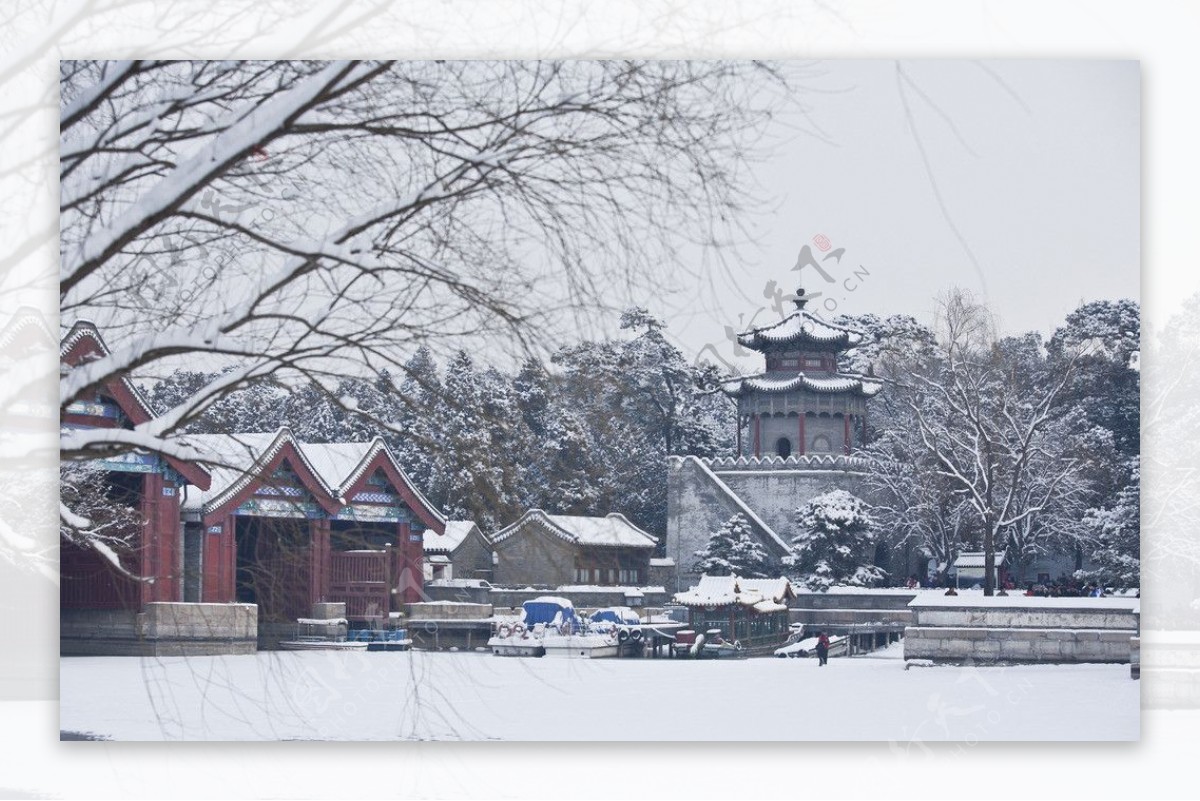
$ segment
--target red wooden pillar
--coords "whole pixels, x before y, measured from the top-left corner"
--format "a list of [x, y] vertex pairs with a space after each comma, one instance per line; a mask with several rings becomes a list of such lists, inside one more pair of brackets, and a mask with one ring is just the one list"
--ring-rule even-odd
[[157, 564], [155, 570], [156, 586], [154, 595], [156, 601], [175, 602], [182, 600], [182, 578], [179, 562], [181, 544], [179, 490], [176, 485], [159, 475], [156, 482], [157, 486], [154, 504], [154, 523], [157, 557]]
[[209, 603], [226, 603], [234, 601], [236, 596], [232, 590], [234, 583], [234, 571], [236, 567], [236, 550], [233, 546], [235, 535], [234, 525], [235, 517], [231, 515], [204, 518], [202, 522], [203, 575], [201, 595], [201, 601]]
[[138, 575], [142, 580], [138, 582], [139, 592], [139, 609], [149, 602], [158, 600], [158, 583], [166, 578], [160, 574], [161, 566], [161, 533], [159, 529], [159, 500], [161, 496], [161, 475], [154, 473], [147, 473], [142, 475], [142, 495], [139, 505], [139, 512], [143, 521], [140, 531], [139, 544]]
[[754, 453], [755, 457], [759, 457], [761, 454], [761, 416], [756, 414], [753, 418], [754, 420]]
[[806, 451], [805, 413], [801, 412], [799, 416], [799, 444], [798, 451], [799, 455], [805, 455]]
[[331, 566], [331, 521], [327, 519], [318, 519], [310, 521], [309, 585], [310, 604], [326, 601], [328, 597]]
[[394, 585], [398, 604], [421, 602], [423, 593], [423, 538], [421, 534], [413, 531], [409, 523], [401, 521], [398, 525], [398, 547], [396, 552]]
[[851, 449], [850, 430], [850, 415], [844, 413], [843, 417], [844, 425], [844, 453], [848, 455]]
[[225, 516], [222, 523], [222, 532], [220, 538], [221, 553], [220, 558], [220, 566], [222, 578], [220, 596], [217, 602], [230, 603], [236, 601], [237, 548], [236, 543], [236, 515], [230, 513]]

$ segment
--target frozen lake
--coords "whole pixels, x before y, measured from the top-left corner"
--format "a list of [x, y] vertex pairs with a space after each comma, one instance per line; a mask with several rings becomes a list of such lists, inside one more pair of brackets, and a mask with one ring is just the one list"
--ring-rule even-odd
[[503, 658], [474, 653], [266, 652], [248, 656], [143, 658], [65, 658], [61, 660], [61, 730], [121, 740], [885, 740], [910, 749], [932, 741], [1037, 740], [1131, 740], [1139, 737], [1139, 683], [1130, 679], [1128, 665], [904, 668], [899, 644], [869, 656], [834, 659], [822, 669], [812, 660], [767, 658], [729, 661], [539, 659]]

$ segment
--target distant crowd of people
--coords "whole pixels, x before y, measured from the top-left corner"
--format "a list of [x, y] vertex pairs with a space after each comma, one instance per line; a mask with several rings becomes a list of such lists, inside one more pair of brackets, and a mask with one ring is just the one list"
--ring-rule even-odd
[[1051, 597], [1102, 597], [1106, 594], [1104, 588], [1098, 584], [1090, 582], [1082, 582], [1075, 578], [1064, 575], [1049, 583], [1039, 583], [1029, 582], [1024, 594], [1028, 596]]
[[[1080, 580], [1074, 577], [1063, 574], [1057, 579], [1050, 581], [1028, 582], [1023, 594], [1027, 596], [1050, 597], [1102, 597], [1108, 594], [1103, 586], [1093, 582]], [[944, 588], [954, 591], [954, 581], [947, 573], [939, 577], [932, 575], [920, 578], [915, 574], [909, 577], [906, 583], [907, 589], [924, 588]], [[1006, 593], [1017, 592], [1017, 586], [1011, 577], [1005, 577], [998, 588]]]

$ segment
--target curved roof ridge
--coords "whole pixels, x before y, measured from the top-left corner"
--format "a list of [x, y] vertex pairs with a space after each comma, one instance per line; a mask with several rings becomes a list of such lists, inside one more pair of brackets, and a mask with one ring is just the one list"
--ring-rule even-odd
[[[751, 327], [737, 336], [738, 342], [742, 345], [756, 350], [771, 344], [784, 344], [805, 339], [822, 344], [842, 344], [847, 349], [854, 347], [861, 343], [866, 335], [858, 330], [824, 320], [802, 309], [798, 309], [779, 321], [765, 326]], [[822, 335], [817, 331], [827, 328], [830, 333]], [[791, 327], [789, 331], [777, 331], [787, 327]]]

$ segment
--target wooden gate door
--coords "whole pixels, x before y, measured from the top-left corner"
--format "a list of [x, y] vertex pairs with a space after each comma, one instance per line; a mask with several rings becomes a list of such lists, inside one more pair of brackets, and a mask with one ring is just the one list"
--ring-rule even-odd
[[361, 621], [386, 620], [390, 609], [391, 584], [390, 569], [390, 553], [386, 550], [358, 550], [331, 553], [330, 601], [346, 603], [347, 619]]

